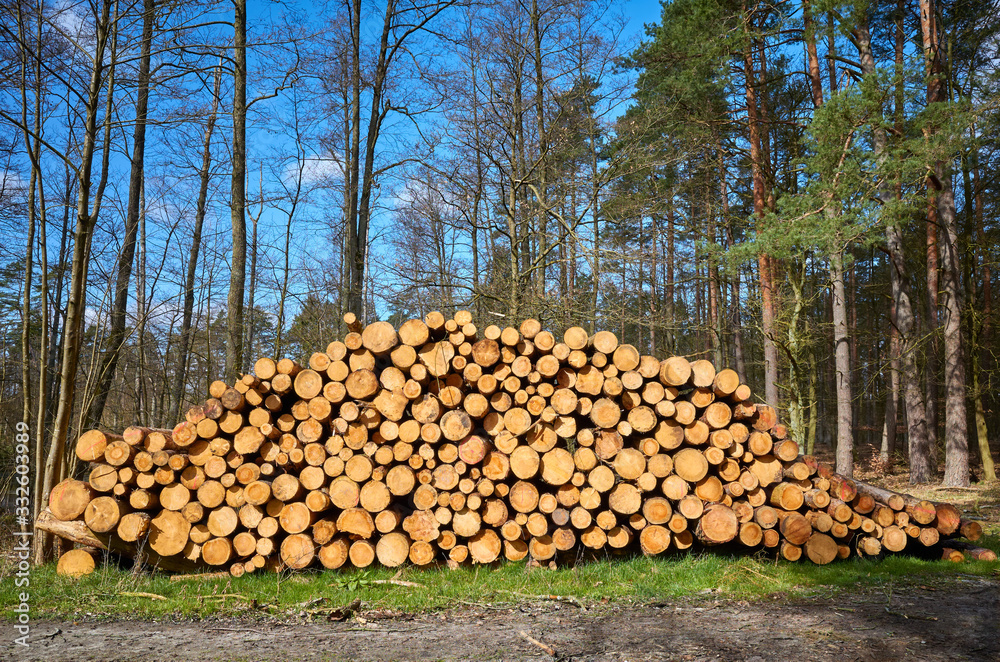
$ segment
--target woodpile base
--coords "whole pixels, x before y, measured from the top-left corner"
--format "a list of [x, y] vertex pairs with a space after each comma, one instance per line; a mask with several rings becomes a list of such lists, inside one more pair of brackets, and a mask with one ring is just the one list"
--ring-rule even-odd
[[[128, 428], [119, 435], [90, 429], [77, 439], [76, 455], [90, 466], [85, 480], [68, 479], [54, 488], [37, 526], [89, 548], [103, 548], [174, 572], [216, 567], [237, 576], [262, 570], [473, 563], [527, 559], [542, 563], [634, 549], [649, 555], [724, 545], [767, 550], [782, 558], [824, 564], [854, 555], [869, 557], [919, 548], [937, 549], [947, 558], [982, 555], [952, 538], [978, 539], [982, 529], [948, 504], [931, 503], [850, 480], [801, 452], [771, 407], [756, 403], [737, 373], [705, 361], [643, 355], [611, 333], [569, 328], [559, 339], [531, 318], [516, 327], [478, 329], [467, 311], [448, 319], [436, 312], [395, 327], [384, 321], [361, 327], [352, 314], [344, 317], [351, 332], [301, 363], [263, 358], [235, 384], [212, 383], [209, 398], [172, 429]], [[60, 560], [60, 573], [83, 574], [93, 567], [93, 554], [75, 549]]]

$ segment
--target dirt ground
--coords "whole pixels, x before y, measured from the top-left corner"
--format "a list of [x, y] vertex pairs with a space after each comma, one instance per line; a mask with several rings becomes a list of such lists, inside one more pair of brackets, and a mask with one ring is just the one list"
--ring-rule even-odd
[[[597, 605], [586, 608], [560, 603], [530, 602], [514, 609], [471, 604], [443, 613], [412, 616], [366, 612], [362, 604], [357, 615], [340, 622], [317, 621], [275, 622], [224, 620], [148, 622], [124, 621], [90, 622], [40, 621], [32, 624], [31, 647], [24, 651], [8, 644], [0, 659], [52, 662], [153, 662], [247, 660], [618, 660], [737, 660], [760, 662], [772, 660], [842, 661], [847, 660], [1000, 660], [1000, 578], [958, 577], [938, 583], [790, 601], [777, 597], [755, 603], [713, 600], [709, 597], [644, 605]], [[0, 626], [5, 644], [14, 638], [12, 625]]]

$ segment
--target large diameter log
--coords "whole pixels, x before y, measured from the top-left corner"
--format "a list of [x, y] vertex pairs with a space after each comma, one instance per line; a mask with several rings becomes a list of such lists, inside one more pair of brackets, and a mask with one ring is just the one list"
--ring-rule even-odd
[[451, 362], [455, 355], [455, 346], [446, 340], [433, 343], [428, 343], [421, 347], [417, 354], [420, 361], [426, 368], [427, 372], [433, 377], [445, 377], [451, 368]]
[[935, 527], [940, 534], [944, 536], [950, 536], [960, 529], [961, 521], [961, 514], [957, 508], [953, 505], [948, 503], [935, 503], [936, 519], [934, 523]]
[[656, 555], [666, 551], [669, 547], [671, 540], [671, 533], [667, 528], [657, 525], [648, 525], [642, 529], [639, 537], [640, 545], [642, 552], [647, 555]]
[[373, 398], [380, 389], [380, 384], [378, 378], [372, 370], [366, 369], [361, 369], [350, 372], [345, 382], [348, 396], [353, 399], [358, 400], [369, 400]]
[[414, 347], [420, 347], [427, 343], [429, 336], [429, 330], [426, 324], [422, 320], [416, 319], [410, 319], [403, 323], [398, 330], [397, 335], [400, 342], [407, 346]]
[[336, 538], [321, 546], [318, 553], [319, 559], [321, 563], [325, 568], [332, 569], [336, 569], [341, 567], [347, 562], [350, 548], [350, 542], [344, 538]]
[[706, 507], [704, 512], [699, 519], [694, 534], [703, 544], [712, 545], [727, 543], [735, 538], [739, 531], [739, 520], [732, 509], [722, 504], [711, 504]]
[[74, 578], [78, 578], [93, 573], [96, 567], [97, 552], [91, 548], [80, 548], [71, 550], [63, 554], [59, 559], [57, 565], [57, 574], [61, 576], [66, 576]]
[[387, 354], [395, 347], [399, 344], [399, 337], [392, 323], [381, 321], [370, 324], [363, 329], [362, 334], [362, 346], [376, 356], [381, 356]]
[[690, 483], [696, 483], [707, 475], [709, 466], [705, 456], [698, 450], [691, 448], [684, 448], [676, 453], [673, 458], [674, 469], [674, 473]]
[[81, 461], [88, 462], [100, 461], [104, 456], [107, 446], [114, 441], [123, 438], [117, 435], [106, 433], [95, 429], [86, 431], [77, 439], [75, 451], [77, 456]]
[[782, 482], [774, 486], [770, 495], [770, 504], [774, 507], [789, 511], [794, 511], [799, 509], [804, 503], [804, 495], [800, 486], [794, 483]]
[[559, 486], [566, 484], [571, 480], [576, 468], [573, 456], [567, 450], [560, 448], [553, 448], [542, 455], [540, 459], [541, 477], [544, 482], [550, 485]]
[[376, 555], [380, 563], [384, 566], [392, 568], [402, 565], [408, 559], [410, 548], [410, 541], [406, 534], [398, 532], [393, 532], [382, 536], [376, 545]]
[[192, 562], [180, 557], [163, 557], [144, 544], [139, 546], [124, 541], [116, 535], [95, 533], [89, 529], [83, 521], [63, 521], [55, 518], [49, 509], [45, 508], [40, 513], [35, 523], [35, 529], [48, 532], [79, 545], [112, 552], [128, 558], [135, 559], [137, 562], [172, 572], [190, 572], [202, 565], [197, 562]]
[[301, 569], [307, 567], [313, 562], [316, 552], [316, 547], [310, 536], [305, 534], [299, 534], [289, 535], [282, 543], [280, 549], [280, 557], [286, 566], [292, 569]]
[[110, 492], [115, 488], [119, 481], [118, 471], [112, 466], [105, 464], [97, 464], [93, 466], [89, 475], [88, 482], [93, 489], [99, 492]]
[[456, 442], [466, 438], [471, 434], [473, 427], [472, 420], [468, 413], [462, 410], [453, 409], [446, 412], [441, 418], [439, 423], [443, 436], [450, 441]]
[[642, 497], [637, 488], [631, 484], [622, 482], [615, 485], [608, 493], [608, 503], [610, 508], [615, 512], [624, 515], [630, 515], [638, 512], [642, 505]]
[[835, 540], [831, 537], [822, 533], [813, 533], [804, 544], [804, 551], [807, 557], [814, 563], [820, 565], [824, 565], [829, 563], [836, 559], [838, 554], [838, 546]]
[[187, 544], [191, 524], [179, 512], [164, 510], [151, 520], [148, 538], [148, 545], [158, 554], [165, 557], [181, 554]]
[[908, 541], [907, 533], [897, 526], [889, 526], [884, 529], [881, 539], [882, 544], [885, 549], [891, 552], [900, 552], [905, 548]]
[[375, 526], [374, 521], [370, 513], [361, 508], [350, 508], [341, 512], [337, 520], [336, 525], [338, 530], [346, 534], [352, 534], [367, 539], [371, 537], [375, 530]]
[[69, 521], [77, 519], [82, 515], [90, 502], [96, 495], [91, 486], [87, 483], [73, 479], [66, 479], [55, 486], [50, 493], [48, 506], [54, 517], [64, 521]]
[[611, 429], [616, 427], [621, 419], [622, 410], [620, 405], [616, 403], [611, 398], [602, 398], [594, 402], [590, 411], [590, 419], [596, 427], [603, 429]]
[[214, 538], [206, 542], [202, 545], [201, 554], [202, 559], [209, 565], [214, 566], [219, 566], [224, 565], [229, 562], [232, 557], [233, 549], [231, 541], [227, 538], [223, 537], [221, 538]]
[[982, 537], [983, 531], [981, 523], [974, 520], [965, 520], [963, 519], [960, 524], [960, 530], [961, 536], [972, 542], [976, 542]]
[[661, 383], [667, 386], [678, 387], [684, 386], [691, 377], [692, 371], [690, 362], [685, 357], [672, 357], [661, 362], [659, 376]]

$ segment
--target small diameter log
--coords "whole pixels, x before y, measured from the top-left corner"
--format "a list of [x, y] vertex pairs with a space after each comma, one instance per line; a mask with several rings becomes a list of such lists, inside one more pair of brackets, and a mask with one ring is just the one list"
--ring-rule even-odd
[[982, 536], [983, 530], [980, 522], [972, 520], [965, 520], [963, 519], [960, 524], [960, 530], [961, 536], [972, 542], [978, 541]]
[[130, 511], [128, 506], [109, 496], [102, 496], [94, 499], [88, 504], [84, 512], [84, 520], [88, 527], [96, 533], [106, 533], [114, 531], [117, 527], [122, 517]]
[[152, 517], [148, 513], [140, 512], [133, 512], [123, 515], [118, 524], [116, 531], [118, 537], [125, 542], [136, 542], [144, 538], [148, 533]]
[[860, 481], [855, 480], [854, 482], [858, 493], [866, 495], [878, 502], [889, 506], [892, 510], [901, 511], [904, 509], [906, 503], [904, 495]]
[[947, 547], [957, 550], [963, 553], [965, 557], [976, 560], [983, 561], [997, 561], [998, 557], [996, 553], [992, 550], [976, 546], [960, 540], [949, 540], [946, 544]]

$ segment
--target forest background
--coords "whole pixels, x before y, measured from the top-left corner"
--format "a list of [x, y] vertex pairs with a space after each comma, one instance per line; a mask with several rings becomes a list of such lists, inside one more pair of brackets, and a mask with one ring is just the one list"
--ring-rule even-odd
[[343, 334], [343, 313], [398, 323], [434, 311], [471, 310], [478, 324], [514, 325], [532, 316], [557, 333], [570, 326], [612, 331], [644, 353], [705, 358], [733, 368], [780, 412], [806, 453], [829, 447], [841, 472], [852, 475], [855, 461], [907, 462], [911, 481], [961, 485], [995, 478], [989, 440], [999, 424], [997, 350], [991, 276], [997, 261], [998, 6], [996, 2], [679, 0], [622, 4], [592, 0], [398, 0], [250, 5], [244, 0], [2, 0], [0, 9], [0, 463], [13, 476], [15, 425], [31, 425], [34, 501], [78, 468], [66, 442], [88, 427], [171, 426], [220, 379], [232, 380], [261, 356], [306, 358]]

